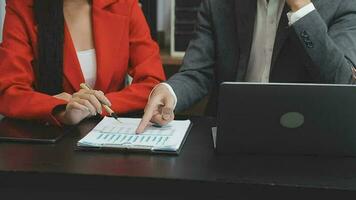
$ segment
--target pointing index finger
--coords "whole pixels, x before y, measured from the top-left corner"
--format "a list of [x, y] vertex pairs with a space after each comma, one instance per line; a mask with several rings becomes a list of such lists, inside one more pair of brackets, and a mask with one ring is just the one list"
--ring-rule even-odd
[[140, 123], [136, 131], [137, 134], [139, 134], [143, 133], [150, 122], [153, 116], [154, 112], [154, 106], [152, 105], [148, 105], [146, 108], [146, 110]]

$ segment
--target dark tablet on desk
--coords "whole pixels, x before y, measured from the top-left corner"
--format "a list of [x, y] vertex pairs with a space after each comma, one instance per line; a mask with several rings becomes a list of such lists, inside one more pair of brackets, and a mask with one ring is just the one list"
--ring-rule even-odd
[[64, 136], [67, 131], [59, 127], [49, 126], [32, 121], [18, 120], [6, 118], [0, 121], [0, 142], [23, 142], [28, 143], [26, 142], [33, 143], [55, 143]]

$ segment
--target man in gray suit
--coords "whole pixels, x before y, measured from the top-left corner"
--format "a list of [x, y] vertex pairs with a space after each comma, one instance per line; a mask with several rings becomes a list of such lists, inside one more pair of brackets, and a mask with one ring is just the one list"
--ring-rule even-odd
[[217, 0], [204, 0], [198, 15], [198, 21], [196, 33], [187, 50], [183, 65], [180, 71], [166, 82], [159, 85], [153, 90], [145, 110], [145, 114], [136, 132], [142, 133], [150, 121], [158, 124], [165, 125], [174, 119], [173, 110], [184, 110], [211, 92], [211, 105], [213, 115], [216, 111], [216, 98], [220, 83], [228, 81], [310, 83], [324, 83], [347, 84], [353, 82], [353, 72], [356, 61], [356, 0]]

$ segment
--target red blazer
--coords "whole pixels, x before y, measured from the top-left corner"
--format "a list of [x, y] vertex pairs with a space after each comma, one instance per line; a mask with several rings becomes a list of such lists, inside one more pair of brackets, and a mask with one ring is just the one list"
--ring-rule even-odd
[[[125, 113], [142, 110], [146, 104], [150, 92], [154, 86], [165, 79], [159, 52], [159, 48], [151, 38], [148, 26], [137, 0], [94, 0], [92, 9], [94, 40], [97, 57], [97, 80], [95, 88], [104, 92], [113, 105], [112, 109], [119, 113]], [[65, 106], [66, 102], [45, 94], [34, 91], [35, 78], [32, 64], [37, 56], [37, 32], [33, 15], [33, 0], [7, 0], [6, 14], [4, 27], [3, 42], [0, 46], [0, 113], [6, 116], [23, 119], [33, 119], [44, 120], [48, 122], [57, 123], [52, 114], [53, 109], [61, 104]], [[81, 89], [79, 85], [84, 81], [82, 72], [70, 34], [67, 27], [65, 27], [64, 62], [64, 91], [71, 94]], [[125, 88], [124, 81], [128, 73], [134, 78], [131, 86]]]

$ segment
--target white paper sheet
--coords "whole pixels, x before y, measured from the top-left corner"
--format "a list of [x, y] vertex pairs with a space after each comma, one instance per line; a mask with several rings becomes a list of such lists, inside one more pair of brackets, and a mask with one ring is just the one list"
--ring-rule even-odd
[[140, 119], [120, 118], [121, 123], [112, 118], [106, 117], [85, 137], [78, 142], [78, 146], [85, 147], [107, 147], [114, 148], [143, 149], [154, 150], [177, 151], [184, 139], [191, 122], [189, 120], [183, 121], [172, 121], [169, 125], [162, 127], [157, 127], [151, 126], [142, 134], [137, 135], [135, 132], [140, 122]]

